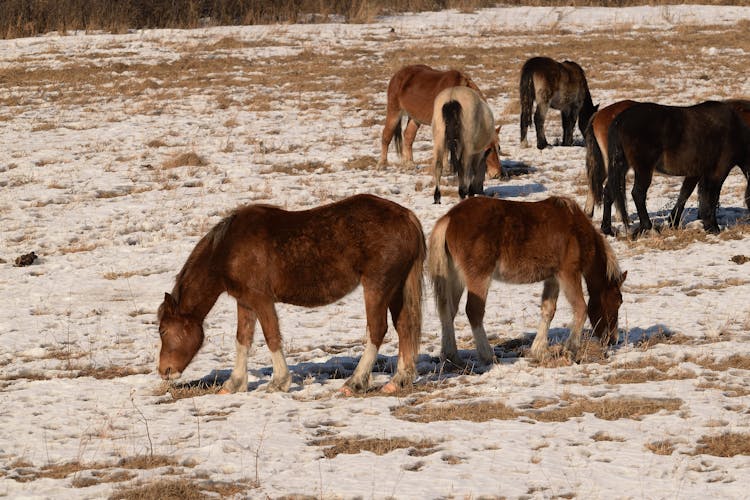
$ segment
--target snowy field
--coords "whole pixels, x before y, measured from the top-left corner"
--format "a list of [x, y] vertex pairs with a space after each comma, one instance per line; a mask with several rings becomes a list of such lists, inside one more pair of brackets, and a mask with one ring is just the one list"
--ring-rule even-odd
[[[207, 340], [176, 388], [164, 385], [154, 370], [159, 344], [155, 311], [197, 240], [237, 205], [262, 201], [301, 210], [358, 193], [375, 193], [415, 210], [428, 236], [436, 220], [458, 201], [454, 179], [446, 178], [441, 206], [432, 205], [430, 129], [420, 130], [415, 147], [416, 168], [401, 167], [391, 145], [389, 167], [376, 170], [388, 78], [401, 65], [419, 63], [464, 69], [484, 91], [500, 124], [503, 160], [530, 165], [529, 173], [485, 182], [488, 193], [502, 198], [529, 201], [562, 194], [584, 203], [584, 147], [576, 129], [576, 147], [519, 148], [517, 80], [524, 60], [537, 54], [576, 60], [585, 68], [595, 104], [630, 98], [678, 104], [750, 95], [750, 7], [681, 6], [650, 8], [501, 8], [470, 12], [447, 11], [381, 18], [372, 24], [316, 24], [139, 31], [123, 35], [69, 34], [0, 41], [0, 429], [0, 496], [15, 498], [94, 498], [161, 493], [270, 498], [745, 498], [750, 484], [750, 302], [750, 225], [742, 196], [747, 182], [736, 168], [725, 182], [718, 211], [721, 235], [706, 235], [696, 219], [696, 194], [688, 202], [683, 229], [647, 235], [635, 242], [610, 239], [627, 276], [620, 318], [620, 344], [574, 364], [563, 356], [541, 366], [524, 356], [537, 325], [542, 286], [492, 285], [485, 322], [499, 362], [466, 374], [448, 371], [438, 363], [440, 327], [429, 289], [423, 304], [423, 340], [415, 388], [394, 396], [339, 397], [338, 390], [362, 353], [365, 323], [361, 291], [320, 309], [277, 306], [293, 383], [289, 394], [266, 393], [272, 362], [259, 331], [249, 361], [249, 392], [219, 397], [214, 380], [225, 380], [234, 363], [235, 305], [224, 295], [205, 321]], [[648, 208], [659, 223], [677, 199], [681, 179], [656, 176], [648, 195]], [[376, 387], [389, 379], [397, 351], [396, 332], [390, 327], [373, 378]], [[470, 329], [462, 309], [456, 320], [461, 356], [476, 359]], [[561, 297], [551, 333], [555, 344], [567, 338], [570, 307]], [[558, 112], [548, 114], [547, 137], [552, 143], [562, 136]], [[14, 267], [15, 258], [33, 251], [39, 256], [32, 266]]]

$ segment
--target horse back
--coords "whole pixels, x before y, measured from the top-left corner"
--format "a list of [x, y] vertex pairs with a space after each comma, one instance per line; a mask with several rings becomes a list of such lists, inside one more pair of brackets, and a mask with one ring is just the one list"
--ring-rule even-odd
[[348, 294], [364, 279], [371, 278], [380, 282], [390, 282], [406, 275], [412, 263], [421, 254], [425, 237], [409, 210], [393, 202], [370, 195], [357, 195], [335, 203], [303, 211], [288, 211], [268, 205], [251, 205], [236, 211], [212, 264], [226, 281], [227, 289], [232, 295], [263, 294], [275, 301], [311, 307], [328, 304]]
[[556, 197], [537, 202], [519, 202], [482, 197], [466, 199], [447, 213], [450, 220], [446, 233], [446, 246], [462, 272], [484, 277], [493, 276], [499, 280], [514, 283], [531, 283], [545, 280], [554, 276], [563, 269], [575, 268], [581, 273], [583, 263], [591, 260], [594, 250], [595, 230], [586, 216], [573, 200]]
[[628, 100], [622, 100], [614, 103], [597, 111], [593, 116], [591, 120], [591, 125], [596, 141], [599, 146], [606, 165], [607, 157], [607, 132], [614, 119], [618, 114], [634, 105], [638, 101]]
[[461, 139], [462, 147], [468, 155], [482, 153], [491, 145], [495, 138], [494, 119], [491, 109], [478, 92], [468, 87], [459, 86], [447, 88], [440, 92], [434, 101], [433, 124], [433, 132], [436, 141], [440, 140], [441, 130], [445, 130], [445, 119], [442, 112], [449, 103], [455, 102], [460, 105], [461, 113]]
[[744, 149], [741, 137], [737, 134], [740, 117], [728, 104], [712, 101], [686, 107], [661, 105], [653, 103], [639, 103], [621, 112], [613, 122], [609, 132], [618, 136], [629, 165], [637, 169], [655, 169], [665, 174], [687, 176], [701, 175], [716, 168], [725, 170], [727, 162], [735, 164]]
[[433, 104], [437, 95], [446, 88], [460, 86], [469, 87], [482, 94], [471, 79], [461, 72], [456, 70], [437, 70], [422, 64], [402, 67], [392, 78], [388, 88], [389, 100], [394, 98], [399, 102], [399, 107], [420, 124], [431, 124], [433, 115]]

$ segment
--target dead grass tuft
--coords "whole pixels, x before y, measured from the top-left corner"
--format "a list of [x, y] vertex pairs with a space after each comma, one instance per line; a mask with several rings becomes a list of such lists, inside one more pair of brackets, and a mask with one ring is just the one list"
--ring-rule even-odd
[[327, 447], [323, 451], [325, 457], [330, 459], [335, 457], [340, 454], [357, 454], [364, 451], [370, 452], [379, 455], [384, 455], [398, 449], [408, 449], [416, 451], [416, 455], [421, 456], [433, 453], [437, 451], [435, 442], [428, 440], [415, 441], [410, 439], [401, 437], [391, 438], [368, 438], [357, 436], [355, 437], [328, 437], [313, 441], [309, 444], [316, 446], [323, 446]]
[[750, 434], [746, 433], [725, 432], [721, 434], [712, 436], [704, 436], [698, 440], [698, 445], [691, 455], [705, 454], [722, 457], [732, 457], [738, 455], [750, 455]]
[[154, 391], [154, 396], [163, 396], [167, 394], [171, 395], [171, 399], [158, 402], [161, 404], [173, 403], [182, 399], [198, 397], [217, 393], [221, 388], [221, 384], [218, 380], [210, 381], [198, 381], [181, 384], [175, 384], [167, 382], [163, 382], [158, 389]]
[[674, 451], [675, 447], [673, 442], [669, 440], [658, 440], [653, 442], [645, 444], [645, 448], [657, 455], [671, 455]]
[[[110, 472], [114, 469], [144, 470], [177, 465], [176, 460], [172, 457], [161, 455], [143, 456], [126, 457], [115, 463], [103, 463], [99, 462], [89, 463], [84, 463], [77, 461], [48, 465], [37, 470], [25, 470], [14, 479], [19, 482], [25, 482], [34, 481], [41, 478], [62, 479], [82, 471], [91, 470], [93, 478], [98, 478], [100, 482], [116, 482], [130, 479], [134, 475], [120, 471]], [[83, 487], [92, 485], [90, 478], [80, 480], [77, 487]], [[34, 466], [24, 461], [20, 466], [17, 461], [15, 467], [22, 467], [26, 469], [30, 469]]]
[[725, 397], [742, 397], [750, 395], [750, 387], [727, 383], [713, 382], [704, 381], [696, 384], [696, 388], [703, 389], [712, 389], [721, 391]]
[[204, 166], [208, 164], [204, 158], [193, 151], [174, 155], [162, 163], [162, 168], [167, 169], [175, 168], [185, 166]]
[[604, 431], [599, 431], [590, 437], [591, 439], [598, 442], [604, 441], [625, 442], [626, 440], [625, 438], [612, 436]]
[[687, 360], [705, 368], [716, 371], [725, 371], [732, 369], [750, 370], [750, 355], [746, 354], [735, 354], [717, 361], [715, 358], [707, 357], [703, 357], [697, 358], [693, 356], [689, 356]]
[[359, 156], [347, 161], [346, 166], [347, 170], [374, 170], [377, 162], [374, 157], [368, 156]]
[[668, 398], [625, 397], [593, 399], [578, 396], [571, 397], [552, 408], [547, 407], [541, 410], [531, 410], [519, 411], [497, 401], [476, 402], [464, 404], [455, 404], [425, 405], [421, 406], [405, 405], [393, 408], [391, 413], [398, 418], [416, 422], [425, 422], [452, 420], [466, 420], [476, 422], [482, 422], [495, 419], [508, 420], [524, 417], [541, 422], [561, 422], [590, 413], [603, 420], [616, 420], [622, 418], [637, 419], [663, 410], [674, 411], [680, 408], [684, 402], [680, 399]]

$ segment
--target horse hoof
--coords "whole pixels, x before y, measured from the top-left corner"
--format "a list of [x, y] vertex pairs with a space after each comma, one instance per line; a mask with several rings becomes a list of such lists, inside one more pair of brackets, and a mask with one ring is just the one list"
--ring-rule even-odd
[[520, 147], [523, 148], [529, 148], [529, 145], [527, 140], [525, 139], [520, 142]]
[[340, 391], [338, 391], [340, 395], [346, 397], [350, 397], [354, 396], [354, 391], [349, 387], [345, 385], [343, 387], [338, 390]]
[[399, 391], [399, 389], [398, 385], [391, 381], [390, 381], [384, 385], [381, 390], [382, 393], [387, 394], [393, 394]]

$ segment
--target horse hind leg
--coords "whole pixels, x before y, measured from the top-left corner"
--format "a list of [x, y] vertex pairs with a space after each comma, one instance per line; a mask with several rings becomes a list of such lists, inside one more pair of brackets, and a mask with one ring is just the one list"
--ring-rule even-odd
[[537, 148], [541, 150], [545, 149], [548, 145], [544, 131], [544, 126], [547, 112], [549, 108], [548, 98], [540, 99], [538, 95], [536, 110], [534, 114], [534, 122], [537, 138]]
[[646, 204], [646, 198], [648, 189], [651, 183], [653, 172], [651, 169], [645, 169], [640, 171], [636, 171], [634, 179], [634, 185], [631, 194], [636, 207], [640, 222], [638, 233], [642, 233], [649, 230], [653, 227], [648, 212]]
[[381, 138], [381, 153], [380, 158], [377, 164], [378, 167], [383, 167], [388, 165], [387, 157], [388, 147], [396, 134], [396, 138], [397, 152], [400, 156], [402, 153], [398, 148], [400, 142], [401, 132], [401, 114], [399, 108], [388, 106], [385, 122]]
[[485, 311], [486, 300], [489, 288], [491, 277], [487, 276], [467, 281], [467, 294], [466, 313], [470, 323], [477, 351], [478, 358], [482, 364], [492, 364], [495, 360], [494, 350], [489, 343], [483, 324], [483, 320]]
[[548, 333], [550, 325], [556, 311], [556, 305], [559, 293], [559, 284], [557, 279], [553, 277], [544, 281], [544, 286], [541, 305], [541, 316], [536, 335], [530, 349], [530, 353], [532, 357], [539, 361], [543, 361], [548, 355]]
[[455, 268], [449, 268], [447, 277], [439, 277], [435, 282], [435, 294], [436, 306], [441, 324], [441, 359], [448, 361], [458, 367], [464, 367], [465, 363], [461, 359], [458, 354], [455, 338], [455, 331], [454, 322], [458, 309], [459, 303], [464, 287], [459, 276]]
[[420, 125], [413, 119], [409, 118], [404, 131], [402, 155], [402, 167], [413, 168], [415, 165], [413, 158], [413, 145]]
[[405, 291], [403, 285], [395, 294], [389, 305], [392, 320], [399, 337], [399, 352], [396, 372], [392, 378], [381, 390], [385, 393], [393, 393], [406, 386], [412, 384], [416, 376], [415, 360], [418, 354], [418, 345], [414, 347], [412, 339], [420, 337], [421, 320], [416, 316], [421, 315], [421, 308], [417, 311], [410, 311], [404, 295]]
[[344, 395], [366, 392], [370, 384], [372, 369], [377, 358], [378, 352], [387, 331], [387, 303], [386, 294], [382, 291], [377, 289], [377, 285], [368, 283], [363, 280], [364, 298], [367, 321], [367, 340], [364, 351], [352, 375], [345, 383], [341, 390]]
[[242, 305], [238, 302], [237, 306], [238, 312], [236, 344], [236, 349], [237, 353], [234, 367], [229, 379], [225, 381], [218, 394], [226, 394], [247, 391], [248, 382], [247, 365], [248, 353], [253, 341], [256, 319], [255, 313], [250, 309]]

